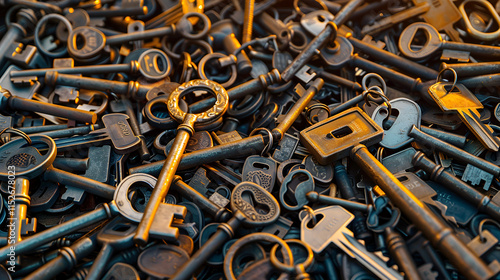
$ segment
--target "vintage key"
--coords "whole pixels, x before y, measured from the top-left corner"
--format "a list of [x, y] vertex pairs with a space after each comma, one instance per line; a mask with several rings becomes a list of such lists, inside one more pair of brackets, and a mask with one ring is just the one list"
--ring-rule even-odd
[[500, 168], [499, 166], [463, 150], [455, 147], [445, 142], [422, 131], [415, 127], [413, 127], [408, 134], [416, 140], [428, 147], [432, 149], [443, 153], [452, 157], [452, 158], [465, 163], [473, 165], [489, 173], [494, 175], [496, 177], [500, 176]]
[[89, 255], [97, 248], [97, 238], [98, 230], [102, 228], [103, 224], [102, 222], [101, 224], [80, 238], [71, 245], [60, 249], [58, 256], [54, 258], [26, 276], [22, 278], [31, 280], [40, 279], [52, 279], [63, 272], [71, 269], [76, 266], [77, 262]]
[[378, 277], [381, 279], [404, 279], [401, 275], [393, 269], [389, 267], [380, 259], [370, 252], [360, 243], [353, 237], [353, 233], [346, 227], [355, 216], [340, 206], [330, 206], [324, 208], [318, 209], [314, 211], [314, 215], [321, 217], [315, 225], [310, 225], [312, 218], [308, 216], [302, 220], [301, 227], [301, 234], [300, 239], [308, 244], [314, 252], [319, 254], [323, 251], [332, 243], [343, 251], [352, 258], [354, 258]]
[[341, 10], [337, 13], [332, 22], [328, 21], [326, 25], [322, 31], [314, 38], [298, 56], [294, 58], [293, 62], [287, 66], [287, 67], [282, 73], [282, 80], [286, 82], [290, 81], [295, 75], [313, 56], [317, 54], [317, 50], [319, 50], [329, 40], [335, 40], [337, 32], [337, 28], [343, 24], [354, 11], [359, 6], [364, 3], [364, 0], [350, 0], [347, 4], [343, 6]]
[[[400, 182], [370, 153], [365, 145], [356, 143], [379, 139], [382, 129], [376, 124], [371, 124], [369, 117], [358, 108], [353, 108], [343, 113], [337, 115], [316, 124], [301, 132], [301, 142], [317, 157], [318, 161], [327, 163], [331, 160], [342, 158], [349, 154], [354, 161], [370, 178], [376, 184], [384, 191], [394, 205], [400, 209], [424, 234], [455, 266], [460, 272], [473, 278], [488, 278], [500, 271], [500, 264], [495, 262], [488, 266], [479, 258], [473, 254], [467, 246], [459, 240], [455, 234], [448, 234], [451, 230], [442, 220], [438, 219], [430, 209], [422, 203]], [[357, 109], [357, 115], [353, 114]]]
[[271, 159], [265, 157], [257, 156], [251, 156], [246, 158], [245, 163], [242, 170], [242, 180], [247, 181], [253, 182], [259, 185], [271, 193], [274, 187], [276, 179], [275, 175], [277, 170], [276, 162]]
[[[167, 106], [171, 117], [177, 121], [182, 122], [177, 131], [176, 137], [158, 178], [159, 178], [144, 212], [143, 217], [139, 225], [134, 239], [136, 243], [145, 244], [147, 243], [149, 232], [157, 209], [159, 205], [168, 192], [173, 179], [176, 172], [190, 136], [194, 133], [194, 125], [213, 122], [221, 117], [228, 107], [229, 99], [226, 91], [223, 87], [216, 83], [208, 80], [193, 80], [181, 85], [170, 94]], [[179, 100], [186, 94], [195, 90], [203, 90], [208, 91], [215, 96], [217, 100], [213, 106], [208, 111], [197, 114], [187, 113], [181, 110], [179, 106]]]
[[101, 230], [97, 235], [97, 241], [102, 244], [102, 248], [95, 260], [90, 270], [85, 279], [90, 280], [98, 280], [105, 273], [104, 269], [115, 250], [122, 250], [127, 248], [133, 246], [133, 236], [135, 232], [136, 225], [125, 220], [121, 217], [117, 217], [101, 229]]
[[138, 59], [126, 64], [118, 64], [100, 65], [99, 67], [91, 66], [67, 67], [46, 68], [15, 71], [10, 71], [10, 75], [12, 82], [16, 83], [17, 82], [23, 83], [27, 80], [17, 78], [24, 77], [44, 77], [48, 71], [55, 71], [61, 74], [85, 74], [89, 75], [98, 74], [103, 74], [115, 72], [122, 72], [134, 74], [138, 73], [147, 78], [153, 80], [160, 80], [169, 75], [172, 69], [170, 59], [163, 51], [156, 49], [149, 49], [141, 54]]
[[493, 202], [490, 196], [483, 194], [462, 181], [452, 174], [444, 170], [442, 166], [436, 164], [429, 159], [421, 152], [415, 152], [412, 162], [415, 166], [423, 169], [424, 171], [428, 172], [432, 180], [442, 184], [446, 187], [473, 204], [477, 206], [478, 210], [485, 212], [498, 221], [500, 221], [500, 206]]
[[[400, 218], [401, 213], [399, 209], [391, 207], [389, 201], [384, 195], [376, 198], [373, 202], [375, 209], [375, 211], [369, 215], [376, 215], [377, 219], [368, 218], [368, 226], [372, 231], [385, 234], [387, 246], [390, 253], [398, 265], [399, 269], [405, 273], [405, 279], [417, 280], [421, 279], [419, 272], [407, 247], [403, 238], [394, 228], [398, 223]], [[378, 216], [384, 209], [387, 209], [391, 216], [390, 217], [387, 222], [381, 224], [382, 220]]]
[[[398, 46], [402, 54], [411, 59], [418, 60], [427, 59], [437, 51], [445, 49], [450, 50], [462, 51], [470, 53], [470, 55], [492, 59], [500, 57], [500, 48], [495, 46], [473, 44], [463, 43], [444, 41], [436, 29], [430, 24], [419, 22], [417, 22], [410, 25], [403, 30], [400, 36]], [[419, 50], [414, 50], [411, 45], [413, 39], [418, 31], [422, 31], [426, 33], [427, 42]]]
[[4, 112], [8, 112], [12, 110], [19, 110], [31, 112], [38, 112], [82, 122], [87, 123], [95, 123], [97, 120], [97, 116], [94, 112], [90, 112], [53, 104], [22, 98], [22, 97], [13, 96], [7, 89], [1, 88], [0, 91], [1, 96], [0, 103], [0, 111]]
[[[18, 139], [10, 142], [2, 146], [0, 153], [4, 158], [0, 162], [0, 168], [7, 174], [9, 166], [15, 166], [17, 176], [27, 176], [33, 178], [43, 174], [44, 179], [71, 186], [81, 188], [89, 192], [105, 198], [112, 199], [115, 188], [112, 186], [58, 169], [52, 167], [52, 162], [54, 161], [57, 150], [54, 140], [46, 136], [41, 135], [31, 137], [35, 139], [34, 146], [25, 147], [25, 139]], [[46, 149], [46, 158], [42, 157], [39, 151], [35, 146], [41, 146]]]
[[220, 224], [215, 234], [211, 236], [209, 240], [194, 254], [188, 262], [183, 265], [171, 279], [190, 279], [197, 269], [206, 262], [209, 257], [228, 240], [233, 237], [235, 232], [242, 223], [252, 227], [269, 225], [273, 223], [279, 218], [280, 210], [279, 205], [275, 198], [268, 192], [256, 184], [251, 182], [242, 182], [235, 187], [231, 196], [231, 208], [233, 212], [233, 217], [226, 223]]
[[[104, 203], [95, 210], [86, 213], [79, 216], [78, 217], [48, 229], [24, 239], [20, 242], [16, 243], [16, 254], [22, 254], [30, 252], [33, 248], [37, 248], [42, 245], [61, 237], [65, 236], [73, 232], [97, 223], [103, 220], [111, 218], [119, 214], [118, 208], [113, 200], [110, 204]], [[1, 255], [0, 260], [5, 261], [9, 258], [8, 254], [10, 251], [10, 245], [0, 248]]]
[[426, 205], [421, 202], [378, 161], [368, 150], [364, 145], [356, 145], [351, 152], [351, 157], [372, 180], [376, 184], [384, 191], [394, 205], [399, 208], [406, 217], [415, 224], [417, 228], [420, 228], [427, 239], [448, 258], [453, 265], [465, 276], [476, 279], [487, 279], [500, 272], [500, 263], [493, 261], [488, 265], [468, 248], [456, 235], [452, 233], [452, 229], [434, 214]]
[[480, 113], [476, 110], [483, 109], [483, 105], [481, 103], [466, 87], [461, 84], [455, 84], [439, 82], [428, 88], [429, 94], [444, 112], [455, 111], [459, 114], [460, 118], [483, 145], [487, 149], [495, 152], [499, 150], [500, 144], [500, 140], [495, 136], [494, 136], [491, 128], [481, 122], [480, 117]]
[[369, 25], [365, 25], [361, 30], [361, 34], [363, 35], [367, 34], [372, 35], [376, 34], [393, 26], [399, 23], [420, 15], [429, 11], [430, 7], [430, 3], [425, 2], [415, 5], [415, 6], [395, 14], [391, 15], [373, 23]]

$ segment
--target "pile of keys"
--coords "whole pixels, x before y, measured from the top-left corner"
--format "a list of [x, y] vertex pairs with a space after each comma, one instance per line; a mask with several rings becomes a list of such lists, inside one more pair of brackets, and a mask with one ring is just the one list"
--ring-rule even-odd
[[144, 280], [175, 279], [221, 280], [268, 279], [334, 280], [385, 279], [429, 280], [442, 279], [500, 279], [500, 88], [500, 1], [470, 0], [318, 0], [298, 1], [276, 0], [111, 0], [89, 1], [59, 0], [1, 0], [0, 49], [0, 279]]

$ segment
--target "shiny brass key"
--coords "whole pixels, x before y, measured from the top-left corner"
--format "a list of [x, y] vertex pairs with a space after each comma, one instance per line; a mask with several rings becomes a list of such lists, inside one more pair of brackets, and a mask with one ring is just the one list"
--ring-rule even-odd
[[500, 146], [498, 138], [492, 135], [493, 130], [488, 125], [484, 124], [480, 121], [480, 113], [477, 111], [484, 108], [479, 100], [463, 85], [458, 83], [454, 86], [450, 83], [439, 82], [429, 87], [428, 92], [434, 101], [438, 104], [442, 111], [446, 112], [453, 111], [457, 112], [463, 122], [482, 144], [486, 149], [493, 151], [498, 151]]

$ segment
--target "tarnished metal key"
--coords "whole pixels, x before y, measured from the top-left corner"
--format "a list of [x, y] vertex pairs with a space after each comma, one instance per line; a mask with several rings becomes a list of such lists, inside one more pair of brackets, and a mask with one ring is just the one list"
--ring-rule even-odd
[[[168, 192], [189, 139], [194, 132], [194, 128], [195, 124], [209, 123], [217, 120], [228, 109], [229, 98], [225, 89], [219, 84], [209, 80], [193, 80], [183, 84], [171, 93], [167, 104], [168, 110], [172, 118], [181, 123], [178, 128], [176, 137], [158, 178], [159, 178], [149, 200], [144, 212], [143, 216], [133, 240], [137, 243], [144, 245], [148, 243], [149, 232], [157, 210], [161, 202]], [[182, 97], [187, 94], [195, 90], [207, 90], [216, 97], [216, 103], [206, 112], [195, 114], [184, 112], [179, 106], [179, 102]]]
[[351, 257], [355, 259], [381, 279], [397, 279], [401, 280], [404, 278], [398, 272], [388, 266], [379, 258], [369, 251], [353, 237], [353, 233], [346, 227], [355, 216], [340, 206], [330, 206], [313, 211], [315, 216], [321, 215], [322, 217], [315, 226], [308, 225], [312, 221], [312, 217], [308, 216], [301, 222], [301, 240], [307, 243], [315, 253], [321, 253], [328, 246], [332, 243]]

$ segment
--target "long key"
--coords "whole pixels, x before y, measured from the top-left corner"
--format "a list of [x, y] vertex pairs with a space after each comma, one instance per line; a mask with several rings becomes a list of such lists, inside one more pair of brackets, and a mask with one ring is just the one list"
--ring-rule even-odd
[[494, 203], [489, 196], [483, 194], [444, 169], [442, 166], [434, 163], [421, 152], [416, 152], [412, 161], [416, 167], [421, 168], [429, 174], [432, 180], [442, 184], [460, 196], [471, 202], [472, 204], [477, 206], [478, 210], [488, 214], [496, 220], [500, 222], [500, 206]]
[[19, 110], [23, 111], [43, 113], [51, 115], [78, 121], [86, 123], [95, 123], [97, 120], [97, 114], [91, 112], [58, 105], [27, 99], [20, 97], [14, 96], [7, 90], [3, 88], [0, 88], [0, 111], [4, 112], [8, 112], [10, 110]]
[[[59, 238], [99, 222], [103, 220], [111, 218], [119, 214], [118, 208], [113, 200], [110, 204], [105, 203], [95, 210], [89, 212], [81, 215], [71, 220], [48, 229], [24, 239], [20, 242], [16, 243], [16, 254], [20, 255], [28, 252], [33, 249]], [[10, 245], [0, 248], [0, 261], [5, 261], [9, 258], [8, 254], [10, 251]]]
[[[235, 186], [231, 196], [231, 207], [233, 211], [233, 217], [226, 223], [220, 225], [217, 230], [191, 258], [187, 263], [183, 264], [171, 279], [173, 280], [190, 279], [195, 271], [203, 265], [210, 256], [227, 241], [234, 236], [234, 233], [241, 224], [245, 224], [249, 226], [264, 226], [274, 223], [279, 217], [280, 210], [278, 201], [268, 192], [263, 188], [252, 182], [243, 182]], [[247, 197], [252, 197], [249, 202]]]
[[35, 280], [39, 280], [52, 279], [59, 275], [63, 272], [71, 269], [76, 266], [77, 262], [91, 253], [97, 248], [97, 238], [98, 230], [103, 226], [101, 224], [85, 235], [74, 242], [71, 246], [62, 248], [60, 250], [59, 256], [54, 258], [22, 279]]
[[394, 14], [373, 23], [374, 24], [366, 25], [360, 30], [363, 35], [368, 34], [372, 35], [376, 34], [393, 26], [409, 19], [420, 15], [429, 11], [430, 7], [429, 3], [425, 2], [417, 5], [401, 12]]
[[101, 229], [97, 236], [97, 241], [102, 244], [102, 248], [95, 260], [90, 270], [85, 279], [88, 280], [97, 280], [105, 273], [104, 269], [109, 261], [115, 250], [122, 250], [132, 246], [133, 244], [133, 237], [136, 227], [133, 223], [126, 221], [121, 217], [117, 217], [112, 221]]
[[488, 265], [480, 258], [465, 244], [453, 233], [451, 228], [447, 225], [432, 212], [430, 208], [417, 199], [405, 186], [372, 155], [364, 145], [361, 144], [354, 147], [351, 151], [351, 157], [356, 164], [383, 190], [392, 203], [401, 210], [406, 217], [417, 226], [431, 243], [445, 255], [456, 268], [466, 277], [472, 279], [488, 279], [500, 272], [500, 265], [497, 260]]
[[311, 222], [312, 217], [308, 216], [301, 222], [301, 240], [307, 243], [315, 253], [320, 253], [333, 242], [339, 248], [352, 258], [354, 258], [378, 277], [382, 279], [399, 280], [404, 279], [401, 275], [393, 269], [388, 267], [382, 260], [369, 251], [353, 237], [353, 233], [346, 226], [354, 219], [354, 215], [343, 208], [339, 206], [330, 206], [313, 211], [315, 216], [322, 215], [322, 219], [317, 222], [317, 224], [311, 227], [307, 224]]
[[[222, 116], [228, 108], [229, 98], [225, 89], [220, 85], [212, 81], [206, 80], [193, 80], [179, 86], [170, 94], [167, 106], [170, 114], [172, 118], [181, 123], [178, 128], [176, 137], [168, 155], [165, 161], [158, 180], [147, 204], [141, 221], [134, 237], [134, 241], [139, 244], [147, 244], [150, 229], [153, 223], [154, 217], [161, 202], [167, 194], [176, 172], [190, 137], [194, 132], [194, 124], [208, 123], [215, 121]], [[207, 90], [216, 97], [216, 102], [208, 111], [197, 114], [185, 113], [179, 106], [179, 100], [186, 94], [194, 89], [201, 89]]]
[[[438, 32], [434, 27], [426, 23], [418, 22], [410, 25], [401, 33], [398, 45], [401, 52], [406, 56], [412, 59], [417, 60], [425, 59], [433, 55], [436, 51], [445, 49], [469, 52], [471, 55], [483, 57], [490, 60], [493, 59], [498, 59], [500, 56], [500, 48], [495, 46], [462, 43], [454, 42], [444, 41]], [[419, 50], [413, 50], [411, 46], [414, 37], [418, 31], [423, 31], [427, 36], [427, 41]]]
[[438, 104], [442, 111], [446, 112], [453, 111], [457, 112], [460, 118], [469, 129], [487, 149], [495, 152], [499, 150], [500, 145], [500, 141], [497, 137], [493, 135], [493, 130], [488, 126], [482, 123], [480, 119], [480, 113], [476, 110], [483, 109], [483, 106], [479, 100], [466, 87], [461, 84], [455, 84], [439, 82], [429, 87], [428, 91], [434, 101]]

